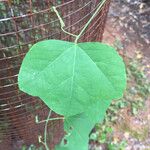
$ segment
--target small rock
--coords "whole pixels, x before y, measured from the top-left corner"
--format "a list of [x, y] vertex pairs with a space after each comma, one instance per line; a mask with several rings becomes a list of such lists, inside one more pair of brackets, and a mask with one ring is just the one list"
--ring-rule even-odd
[[128, 139], [130, 135], [130, 133], [129, 132], [125, 132], [124, 135], [125, 138]]

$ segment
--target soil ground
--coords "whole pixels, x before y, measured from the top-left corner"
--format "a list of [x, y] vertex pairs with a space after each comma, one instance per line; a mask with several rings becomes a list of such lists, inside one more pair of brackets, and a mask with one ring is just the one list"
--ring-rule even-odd
[[[119, 51], [120, 54], [128, 58], [134, 59], [136, 58], [140, 60], [140, 62], [144, 69], [144, 73], [145, 73], [147, 78], [150, 79], [150, 1], [130, 0], [112, 0], [112, 1], [105, 29], [103, 42], [109, 43], [114, 46], [115, 45]], [[150, 150], [150, 96], [144, 103], [144, 105], [142, 109], [138, 111], [138, 113], [134, 116], [129, 114], [129, 110], [127, 108], [120, 110], [119, 116], [120, 116], [117, 122], [114, 126], [114, 138], [117, 142], [117, 140], [127, 140], [127, 145], [125, 150]], [[98, 149], [103, 149], [102, 147]]]

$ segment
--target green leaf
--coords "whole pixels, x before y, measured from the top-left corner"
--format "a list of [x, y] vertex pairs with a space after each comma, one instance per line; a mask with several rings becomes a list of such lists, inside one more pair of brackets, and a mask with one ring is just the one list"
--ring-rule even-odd
[[111, 102], [111, 100], [104, 100], [100, 101], [97, 101], [97, 103], [93, 104], [90, 108], [85, 111], [84, 113], [69, 117], [65, 119], [64, 126], [65, 130], [67, 134], [63, 139], [60, 145], [56, 146], [56, 150], [86, 150], [88, 149], [89, 135], [92, 129], [95, 125], [97, 123], [102, 121], [105, 115], [106, 111], [109, 106]]
[[67, 134], [65, 136], [62, 140], [61, 144], [56, 147], [56, 150], [87, 150], [88, 148], [89, 134], [96, 123], [103, 120], [106, 111], [111, 102], [112, 99], [116, 99], [122, 97], [123, 92], [125, 88], [126, 84], [125, 66], [121, 58], [115, 50], [111, 47], [101, 43], [96, 42], [94, 43], [82, 43], [76, 44], [69, 42], [57, 40], [48, 40], [46, 41], [40, 42], [34, 45], [27, 54], [24, 59], [20, 71], [18, 80], [19, 84], [19, 88], [23, 91], [31, 95], [40, 97], [48, 107], [54, 111], [59, 114], [64, 115], [65, 118], [64, 123], [64, 128]]
[[125, 71], [125, 67], [123, 62], [121, 58], [113, 48], [104, 44], [98, 43], [84, 43], [76, 44], [69, 42], [57, 40], [48, 40], [46, 41], [40, 42], [34, 45], [27, 54], [24, 59], [21, 67], [18, 80], [19, 82], [19, 88], [23, 91], [31, 95], [40, 97], [46, 104], [50, 108], [57, 113], [66, 116], [70, 116], [84, 112], [94, 104], [103, 99], [114, 99], [119, 98], [122, 96], [126, 81]]
[[123, 92], [126, 86], [126, 74], [125, 67], [124, 63], [122, 59], [118, 54], [116, 50], [112, 47], [102, 43], [97, 42], [94, 42], [90, 43], [80, 43], [79, 45], [86, 53], [89, 56], [99, 69], [99, 74], [101, 78], [101, 85], [100, 89], [101, 93], [100, 92], [101, 98], [102, 99], [117, 99], [122, 97], [123, 96]]

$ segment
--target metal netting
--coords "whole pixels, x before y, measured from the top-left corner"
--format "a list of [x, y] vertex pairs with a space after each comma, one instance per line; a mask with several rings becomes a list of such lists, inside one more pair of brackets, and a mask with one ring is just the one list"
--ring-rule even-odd
[[[75, 40], [71, 36], [66, 34], [61, 31], [59, 21], [54, 11], [50, 8], [55, 5], [65, 23], [66, 27], [65, 29], [71, 33], [78, 34], [92, 15], [94, 11], [95, 11], [100, 0], [1, 0], [0, 3], [0, 150], [20, 150], [23, 144], [29, 146], [32, 144], [39, 146], [38, 141], [38, 135], [43, 135], [44, 128], [44, 124], [35, 124], [35, 116], [38, 115], [41, 120], [45, 119], [48, 114], [48, 109], [38, 98], [32, 97], [18, 90], [17, 81], [17, 77], [22, 60], [29, 49], [33, 44], [39, 41], [46, 39], [61, 39], [71, 41]], [[105, 4], [102, 9], [92, 22], [86, 31], [79, 40], [81, 41], [101, 41], [104, 29], [107, 14], [109, 7], [110, 0], [107, 0]], [[63, 129], [63, 121], [54, 121], [49, 123], [48, 136], [49, 140], [49, 144], [52, 149], [56, 144], [60, 142], [61, 138], [64, 134]], [[54, 112], [52, 116], [57, 116]]]

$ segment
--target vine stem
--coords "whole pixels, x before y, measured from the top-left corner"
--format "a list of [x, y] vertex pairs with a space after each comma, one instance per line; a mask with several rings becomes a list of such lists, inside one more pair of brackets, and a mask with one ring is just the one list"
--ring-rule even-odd
[[75, 41], [76, 45], [78, 41], [81, 36], [84, 32], [91, 22], [95, 17], [100, 10], [101, 10], [103, 5], [104, 5], [107, 0], [103, 0], [99, 5], [97, 9], [90, 19], [89, 20], [85, 25], [77, 37], [76, 37]]
[[41, 142], [44, 146], [46, 150], [50, 150], [47, 144], [47, 133], [48, 123], [49, 121], [60, 120], [64, 120], [64, 117], [50, 118], [51, 116], [52, 111], [50, 110], [46, 120], [39, 121], [38, 116], [35, 117], [35, 121], [37, 124], [47, 122], [45, 123], [44, 134], [44, 141], [42, 141], [42, 136], [40, 136], [38, 137], [39, 141], [40, 144]]
[[[42, 141], [42, 136], [38, 136], [39, 143], [42, 143], [44, 146], [46, 150], [50, 150], [47, 144], [47, 130], [49, 119], [51, 115], [51, 111], [52, 112], [50, 109], [47, 119], [44, 121], [46, 121], [45, 125], [44, 134], [44, 141]], [[42, 123], [38, 121], [38, 117], [36, 115], [36, 123]]]
[[50, 110], [46, 121], [45, 126], [44, 137], [44, 141], [46, 150], [50, 150], [47, 144], [47, 128], [50, 116], [51, 116], [52, 111]]
[[60, 15], [55, 6], [53, 6], [53, 9], [57, 16], [60, 22], [62, 31], [67, 34], [72, 36], [76, 38], [75, 39], [74, 43], [77, 44], [79, 39], [84, 32], [91, 22], [95, 17], [100, 10], [101, 10], [103, 5], [104, 5], [107, 0], [102, 0], [102, 3], [101, 1], [99, 5], [98, 3], [98, 7], [92, 16], [89, 20], [85, 25], [78, 35], [73, 34], [69, 32], [68, 32], [64, 29], [65, 25], [64, 21], [63, 20]]
[[71, 33], [66, 31], [64, 28], [65, 26], [65, 24], [63, 20], [59, 14], [55, 6], [52, 7], [58, 18], [60, 22], [61, 28], [61, 30], [65, 33], [74, 37], [77, 37], [77, 35]]

